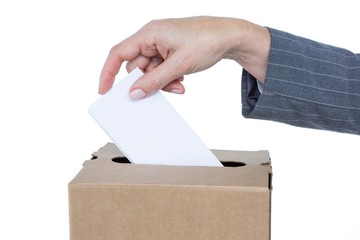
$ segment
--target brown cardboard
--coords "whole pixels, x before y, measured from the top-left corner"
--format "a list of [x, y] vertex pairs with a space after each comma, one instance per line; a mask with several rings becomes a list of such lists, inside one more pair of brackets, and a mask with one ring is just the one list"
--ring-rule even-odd
[[127, 163], [119, 163], [127, 160], [113, 143], [109, 143], [93, 154], [93, 160], [85, 161], [82, 169], [69, 184], [70, 236], [70, 240], [98, 240], [141, 239], [172, 240], [176, 239], [187, 240], [235, 239], [240, 240], [270, 240], [271, 198], [271, 166], [268, 151], [232, 151], [212, 150], [219, 160], [223, 162], [230, 162], [230, 165], [246, 165], [237, 167], [199, 167], [155, 165], [139, 165]]

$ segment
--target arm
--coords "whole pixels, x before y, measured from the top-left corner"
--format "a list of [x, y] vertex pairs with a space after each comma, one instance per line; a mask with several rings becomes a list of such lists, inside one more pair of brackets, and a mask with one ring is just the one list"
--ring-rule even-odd
[[357, 134], [360, 134], [360, 56], [347, 50], [327, 45], [270, 28], [271, 36], [271, 46], [264, 88], [261, 96], [257, 90], [254, 78], [248, 71], [244, 70], [242, 86], [243, 116], [250, 118], [264, 119], [281, 122], [297, 126]]
[[[136, 33], [112, 48], [103, 68], [100, 78], [99, 92], [103, 94], [111, 88], [115, 77], [123, 62], [127, 61], [127, 70], [130, 71], [137, 66], [146, 73], [130, 89], [130, 96], [134, 99], [143, 98], [160, 89], [176, 93], [184, 93], [185, 89], [181, 82], [185, 75], [204, 70], [212, 66], [224, 58], [231, 59], [239, 63], [244, 69], [242, 89], [243, 114], [245, 117], [272, 120], [297, 126], [360, 134], [360, 57], [347, 50], [323, 44], [273, 29], [268, 29], [240, 19], [208, 17], [194, 17], [182, 19], [170, 19], [153, 21], [146, 25]], [[260, 94], [256, 85], [257, 81], [264, 83], [263, 93]]]

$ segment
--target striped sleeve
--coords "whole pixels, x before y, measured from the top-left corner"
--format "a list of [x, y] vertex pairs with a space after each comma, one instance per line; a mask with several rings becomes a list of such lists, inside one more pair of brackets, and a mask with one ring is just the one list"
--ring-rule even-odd
[[344, 49], [324, 44], [277, 30], [269, 28], [271, 36], [271, 43], [269, 59], [265, 82], [262, 93], [259, 92], [256, 83], [256, 79], [245, 70], [243, 70], [242, 83], [242, 112], [244, 117], [258, 119], [271, 120], [301, 127], [320, 129], [353, 134], [360, 134], [360, 55]]

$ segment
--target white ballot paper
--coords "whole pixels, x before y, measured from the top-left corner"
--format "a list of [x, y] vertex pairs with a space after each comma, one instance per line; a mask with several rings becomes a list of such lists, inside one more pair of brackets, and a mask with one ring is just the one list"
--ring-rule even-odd
[[104, 130], [120, 150], [133, 164], [152, 164], [173, 165], [196, 166], [223, 166], [220, 162], [196, 134], [188, 125], [161, 93], [157, 92], [151, 96], [135, 101], [130, 98], [128, 93], [131, 86], [143, 73], [140, 69], [136, 68], [127, 76], [114, 85], [111, 90], [94, 102], [89, 108], [89, 113]]

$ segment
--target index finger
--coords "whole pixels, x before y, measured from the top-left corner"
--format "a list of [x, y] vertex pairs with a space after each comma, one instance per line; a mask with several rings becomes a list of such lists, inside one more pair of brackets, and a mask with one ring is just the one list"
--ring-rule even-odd
[[128, 61], [134, 59], [139, 55], [141, 50], [140, 46], [136, 41], [136, 37], [131, 37], [116, 45], [111, 49], [103, 67], [100, 75], [99, 86], [99, 93], [102, 94], [106, 93], [112, 86], [114, 82], [116, 76], [119, 71], [121, 66], [124, 61]]

